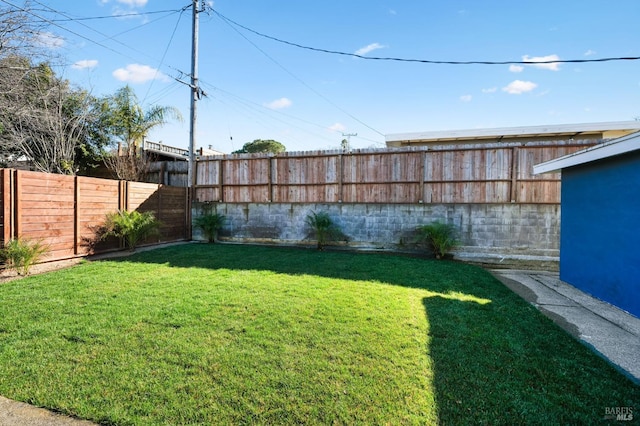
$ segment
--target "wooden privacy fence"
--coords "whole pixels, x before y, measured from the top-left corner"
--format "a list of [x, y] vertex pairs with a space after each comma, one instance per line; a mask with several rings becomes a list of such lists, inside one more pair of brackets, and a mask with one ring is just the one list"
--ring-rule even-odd
[[195, 200], [203, 202], [216, 201], [233, 203], [237, 202], [328, 203], [338, 202], [349, 203], [532, 203], [552, 204], [560, 202], [560, 174], [533, 175], [533, 165], [583, 149], [593, 143], [570, 143], [562, 145], [545, 145], [494, 147], [445, 148], [434, 150], [363, 150], [350, 153], [334, 152], [285, 153], [274, 156], [256, 155], [236, 155], [204, 158], [197, 162], [197, 184], [195, 188]]
[[153, 242], [166, 242], [188, 239], [188, 200], [186, 188], [168, 187], [163, 185], [41, 173], [21, 170], [0, 169], [2, 203], [0, 223], [3, 242], [19, 237], [41, 241], [50, 247], [46, 260], [59, 260], [117, 248], [117, 242], [91, 244], [95, 239], [95, 228], [102, 224], [107, 213], [123, 210], [152, 211], [162, 224], [159, 237]]

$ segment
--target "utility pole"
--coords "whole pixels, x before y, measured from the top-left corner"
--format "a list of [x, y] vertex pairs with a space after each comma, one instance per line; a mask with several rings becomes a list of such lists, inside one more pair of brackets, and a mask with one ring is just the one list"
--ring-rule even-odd
[[200, 11], [198, 8], [198, 0], [192, 0], [192, 49], [191, 80], [190, 84], [191, 92], [190, 117], [190, 133], [189, 150], [188, 173], [188, 184], [192, 198], [195, 197], [196, 173], [195, 157], [196, 143], [197, 100], [200, 98], [200, 89], [198, 83], [198, 51], [199, 15]]

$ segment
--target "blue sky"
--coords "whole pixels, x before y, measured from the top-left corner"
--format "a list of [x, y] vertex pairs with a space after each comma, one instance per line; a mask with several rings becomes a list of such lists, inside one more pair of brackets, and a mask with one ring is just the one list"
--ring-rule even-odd
[[[328, 0], [323, 2], [294, 0], [217, 0], [207, 3], [215, 10], [200, 14], [200, 49], [199, 74], [206, 97], [198, 103], [197, 145], [230, 152], [255, 139], [276, 139], [291, 151], [338, 148], [344, 134], [357, 133], [350, 141], [354, 148], [383, 147], [385, 134], [412, 132], [632, 120], [640, 115], [640, 61], [522, 66], [498, 65], [441, 65], [367, 60], [301, 49], [266, 39], [224, 21], [217, 13], [255, 31], [302, 45], [364, 55], [446, 61], [484, 61], [561, 60], [640, 56], [640, 32], [637, 25], [640, 9], [639, 0], [528, 1], [486, 0]], [[64, 77], [98, 95], [108, 94], [129, 83], [144, 104], [173, 105], [182, 111], [186, 122], [170, 124], [150, 134], [148, 139], [187, 148], [189, 137], [189, 89], [175, 79], [188, 80], [191, 51], [191, 9], [180, 12], [191, 0], [32, 0], [40, 16], [54, 22], [47, 40], [62, 59], [60, 69]]]

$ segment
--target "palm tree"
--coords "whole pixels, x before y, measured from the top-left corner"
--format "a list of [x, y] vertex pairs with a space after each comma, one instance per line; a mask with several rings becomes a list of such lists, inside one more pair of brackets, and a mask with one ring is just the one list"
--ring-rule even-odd
[[108, 163], [120, 179], [131, 180], [138, 180], [143, 171], [140, 166], [144, 163], [139, 154], [139, 148], [151, 129], [164, 125], [171, 119], [182, 121], [182, 116], [176, 107], [154, 105], [145, 111], [141, 106], [135, 93], [131, 87], [127, 85], [116, 91], [115, 95], [104, 98], [102, 104], [103, 118], [111, 135], [122, 147], [122, 151]]
[[107, 98], [105, 106], [108, 108], [108, 115], [113, 135], [117, 137], [125, 146], [130, 152], [139, 146], [151, 129], [166, 124], [170, 117], [182, 122], [182, 116], [176, 107], [154, 105], [145, 111], [139, 103], [137, 96], [131, 87], [127, 85], [120, 89], [112, 96]]

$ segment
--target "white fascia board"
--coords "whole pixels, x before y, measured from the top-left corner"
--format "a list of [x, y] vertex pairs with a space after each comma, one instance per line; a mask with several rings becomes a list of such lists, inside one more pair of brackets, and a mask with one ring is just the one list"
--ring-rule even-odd
[[167, 157], [169, 157], [180, 160], [188, 160], [188, 153], [187, 155], [183, 155], [173, 152], [154, 149], [146, 149], [145, 152], [150, 153], [161, 155]]
[[640, 131], [630, 135], [601, 144], [552, 160], [534, 166], [533, 169], [534, 174], [538, 174], [554, 172], [570, 167], [630, 152], [640, 150]]
[[592, 132], [603, 132], [615, 130], [629, 130], [636, 131], [640, 130], [640, 121], [623, 121], [621, 122], [612, 122], [533, 126], [500, 128], [476, 129], [445, 131], [406, 133], [389, 134], [385, 136], [386, 142], [410, 142], [448, 140], [463, 139], [487, 139], [505, 137], [518, 137], [556, 135], [571, 135]]

